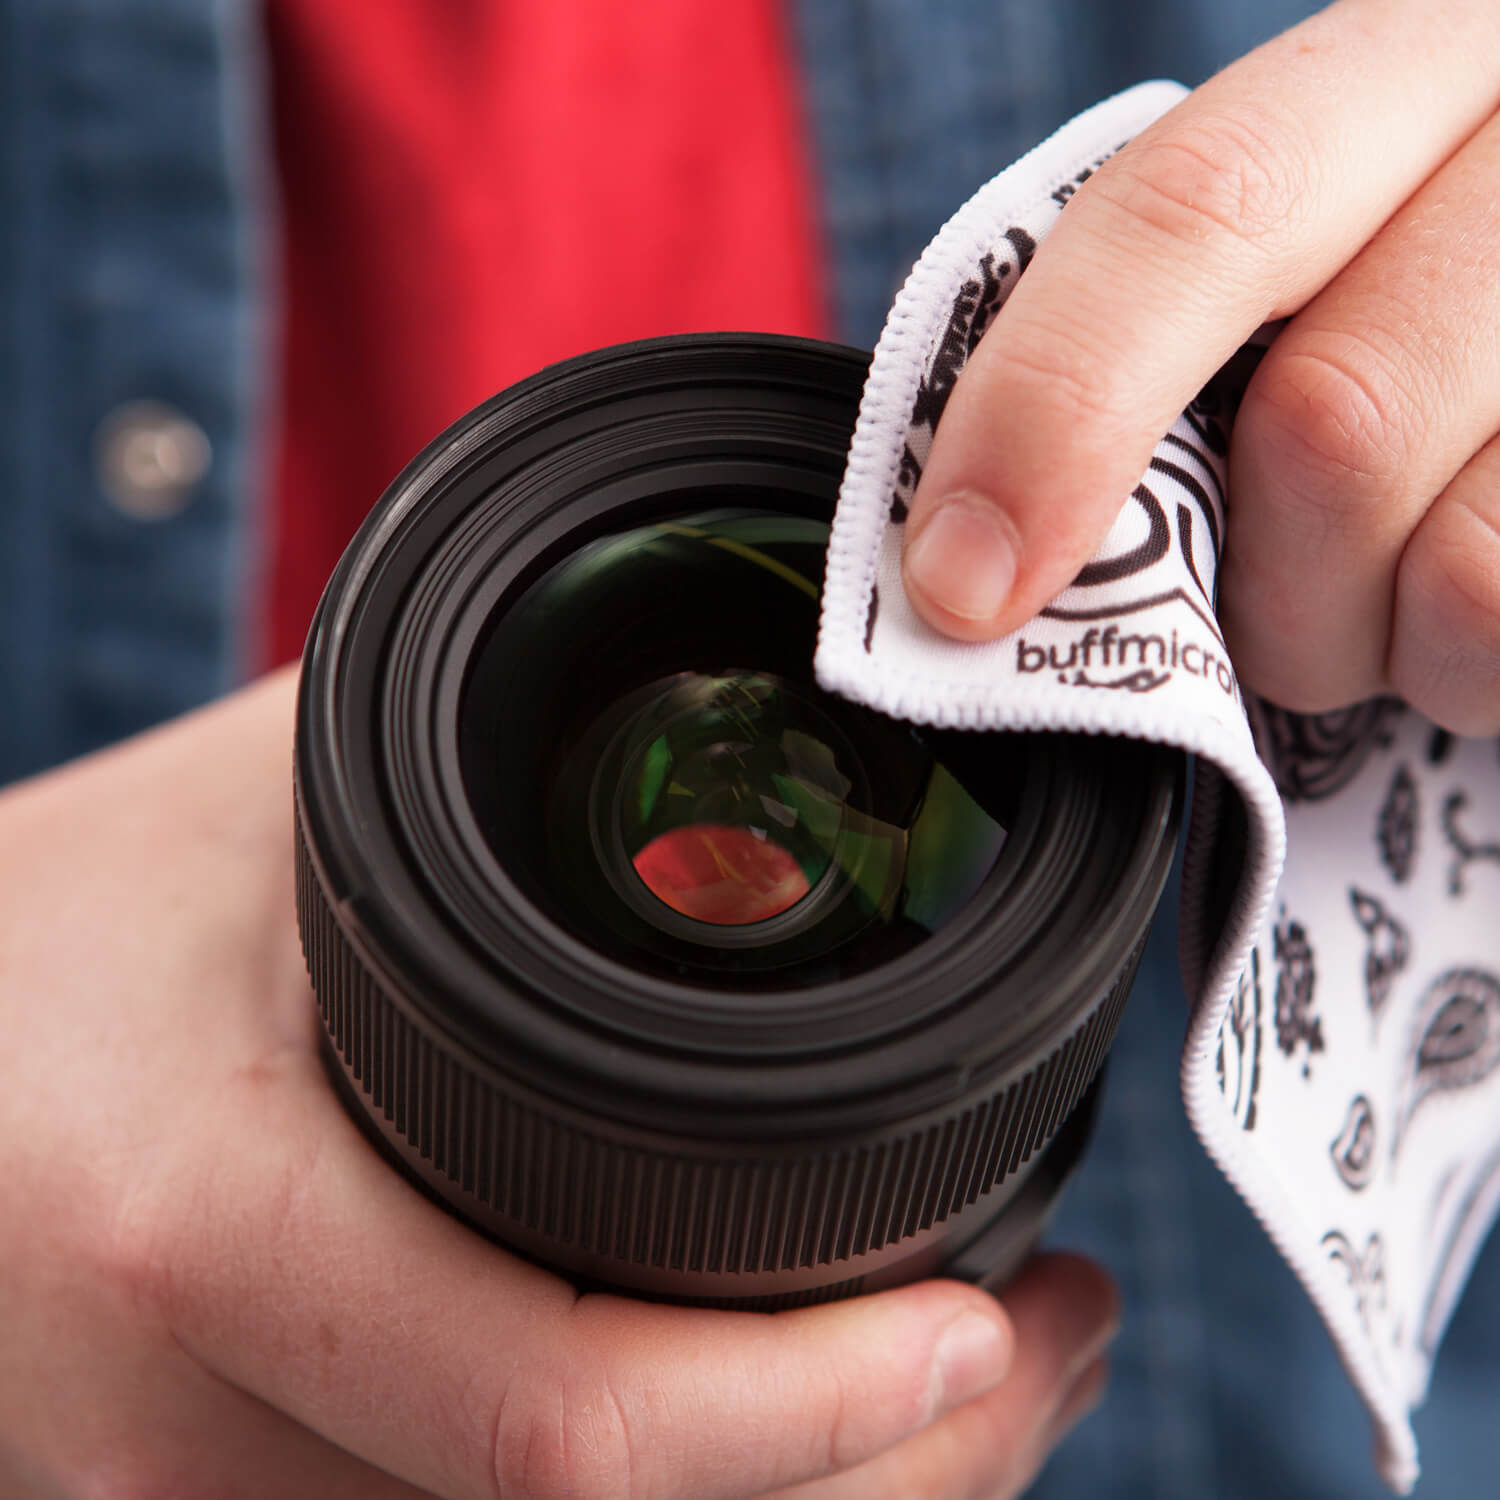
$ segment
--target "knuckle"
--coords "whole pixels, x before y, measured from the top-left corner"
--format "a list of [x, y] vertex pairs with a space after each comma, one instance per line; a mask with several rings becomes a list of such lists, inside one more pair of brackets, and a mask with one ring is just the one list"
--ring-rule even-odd
[[[817, 1420], [808, 1424], [809, 1463], [797, 1466], [834, 1475], [857, 1469], [883, 1450], [921, 1431], [934, 1440], [944, 1427], [937, 1412], [931, 1372], [925, 1365], [915, 1365], [899, 1380], [871, 1385], [860, 1368], [830, 1361], [811, 1371], [800, 1409]], [[790, 1428], [782, 1434], [789, 1456], [800, 1454], [800, 1445], [794, 1445]], [[812, 1447], [815, 1436], [820, 1446]]]
[[823, 1462], [827, 1473], [839, 1473], [857, 1463], [865, 1454], [866, 1445], [858, 1433], [854, 1424], [857, 1408], [847, 1377], [842, 1372], [834, 1371], [831, 1376], [832, 1382], [828, 1397], [830, 1404], [826, 1429], [827, 1444]]
[[1096, 192], [1155, 237], [1164, 236], [1174, 243], [1212, 241], [1223, 245], [1228, 253], [1261, 252], [1273, 240], [1284, 239], [1306, 213], [1310, 194], [1300, 152], [1287, 132], [1266, 127], [1246, 116], [1218, 115], [1179, 124], [1175, 131], [1149, 140], [1117, 157], [1113, 172], [1100, 172]]
[[[1015, 421], [1042, 424], [1050, 431], [1078, 431], [1090, 434], [1091, 446], [1108, 452], [1115, 444], [1133, 442], [1136, 433], [1131, 417], [1132, 371], [1119, 369], [1119, 361], [1101, 357], [1099, 341], [1090, 331], [1070, 324], [1064, 315], [1053, 314], [1045, 327], [1013, 330], [1004, 352], [1008, 389], [1005, 403]], [[1081, 532], [1088, 524], [1085, 515], [1055, 517], [1060, 529], [1076, 523]]]
[[582, 1379], [556, 1371], [540, 1374], [529, 1367], [524, 1378], [510, 1379], [498, 1405], [491, 1446], [491, 1473], [496, 1500], [637, 1500], [635, 1439], [622, 1400], [604, 1370], [588, 1372]]
[[1459, 733], [1489, 733], [1500, 718], [1500, 505], [1492, 516], [1482, 508], [1454, 496], [1439, 502], [1421, 526], [1401, 562], [1397, 585], [1398, 629], [1389, 667], [1392, 684], [1415, 705]]
[[1009, 374], [1024, 377], [1028, 383], [1045, 392], [1048, 405], [1090, 422], [1109, 418], [1115, 406], [1115, 391], [1100, 378], [1108, 373], [1098, 355], [1097, 344], [1082, 331], [1056, 319], [1034, 338], [1012, 336], [1005, 346], [1005, 359]]
[[1457, 642], [1468, 642], [1490, 652], [1500, 652], [1500, 516], [1492, 517], [1473, 504], [1455, 496], [1438, 504], [1416, 535], [1417, 544], [1403, 560], [1403, 574], [1409, 570], [1425, 601], [1438, 613]]
[[1492, 548], [1487, 554], [1456, 547], [1433, 548], [1433, 564], [1437, 577], [1437, 586], [1432, 592], [1446, 599], [1448, 613], [1459, 641], [1467, 645], [1469, 653], [1480, 652], [1491, 659], [1500, 655], [1500, 552]]
[[168, 1251], [167, 1238], [151, 1213], [133, 1210], [129, 1204], [121, 1206], [112, 1218], [78, 1225], [75, 1229], [78, 1258], [92, 1285], [121, 1305], [138, 1321], [149, 1324], [170, 1324], [172, 1311], [181, 1287], [177, 1259]]
[[1373, 505], [1389, 501], [1400, 485], [1408, 462], [1415, 400], [1399, 364], [1381, 353], [1371, 341], [1347, 335], [1337, 338], [1299, 339], [1285, 348], [1274, 347], [1247, 395], [1236, 430], [1236, 439], [1254, 450], [1256, 465], [1277, 488], [1325, 513], [1334, 526], [1361, 527]]

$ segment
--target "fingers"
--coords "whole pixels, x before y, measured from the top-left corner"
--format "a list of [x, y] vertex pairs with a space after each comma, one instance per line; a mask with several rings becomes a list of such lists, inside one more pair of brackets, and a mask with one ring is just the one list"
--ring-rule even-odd
[[1500, 10], [1487, 0], [1415, 6], [1404, 0], [1344, 0], [1225, 70], [1105, 164], [1073, 198], [959, 378], [939, 427], [906, 527], [905, 582], [915, 607], [934, 627], [965, 639], [989, 639], [1018, 627], [1064, 587], [1098, 547], [1162, 434], [1215, 369], [1267, 318], [1288, 314], [1328, 282], [1393, 212], [1495, 108]]
[[[1279, 704], [1308, 712], [1337, 707], [1394, 687], [1450, 727], [1477, 721], [1463, 699], [1485, 680], [1486, 641], [1495, 641], [1500, 548], [1483, 523], [1487, 498], [1483, 468], [1462, 483], [1454, 477], [1500, 427], [1500, 223], [1493, 212], [1494, 184], [1500, 172], [1500, 119], [1497, 115], [1431, 179], [1343, 273], [1277, 339], [1251, 382], [1237, 422], [1232, 456], [1229, 534], [1221, 580], [1220, 611], [1238, 670], [1247, 685]], [[1399, 566], [1406, 577], [1405, 605], [1391, 632]], [[1427, 523], [1421, 517], [1451, 482], [1455, 488]], [[1485, 696], [1494, 714], [1493, 676]]]
[[991, 1298], [974, 1288], [940, 1282], [776, 1317], [672, 1308], [598, 1295], [579, 1299], [565, 1283], [484, 1241], [429, 1205], [374, 1156], [330, 1100], [307, 1095], [276, 1100], [280, 1131], [308, 1143], [305, 1153], [255, 1171], [270, 1177], [213, 1184], [192, 1205], [195, 1224], [177, 1227], [174, 1270], [156, 1283], [165, 1315], [179, 1340], [209, 1367], [376, 1467], [447, 1498], [650, 1496], [691, 1500], [746, 1496], [863, 1462], [1003, 1378], [1013, 1349], [1009, 1322]]
[[1406, 546], [1399, 566], [1388, 676], [1394, 689], [1435, 722], [1461, 735], [1500, 734], [1500, 440], [1491, 441], [1454, 479], [1426, 514]]
[[1056, 1255], [1036, 1259], [1004, 1293], [1001, 1300], [1014, 1325], [1016, 1354], [1009, 1374], [997, 1387], [871, 1462], [837, 1476], [781, 1493], [776, 1500], [899, 1500], [919, 1494], [925, 1500], [993, 1500], [1019, 1495], [1063, 1436], [1100, 1399], [1108, 1372], [1102, 1353], [1118, 1326], [1118, 1296], [1104, 1271], [1079, 1257]]
[[1039, 1475], [1052, 1454], [1078, 1424], [1099, 1405], [1105, 1393], [1110, 1375], [1110, 1363], [1107, 1355], [1100, 1355], [1078, 1375], [1059, 1408], [1041, 1434], [1005, 1477], [974, 1492], [977, 1500], [1012, 1500], [1026, 1491]]

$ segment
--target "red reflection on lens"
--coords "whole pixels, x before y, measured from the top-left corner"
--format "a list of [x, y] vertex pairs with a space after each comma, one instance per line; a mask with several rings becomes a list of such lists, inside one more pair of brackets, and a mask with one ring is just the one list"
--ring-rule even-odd
[[811, 889], [806, 876], [792, 855], [768, 838], [759, 837], [749, 829], [716, 824], [696, 824], [666, 832], [650, 842], [632, 861], [639, 876], [657, 898], [686, 917], [718, 925], [741, 925], [765, 920], [791, 907]]

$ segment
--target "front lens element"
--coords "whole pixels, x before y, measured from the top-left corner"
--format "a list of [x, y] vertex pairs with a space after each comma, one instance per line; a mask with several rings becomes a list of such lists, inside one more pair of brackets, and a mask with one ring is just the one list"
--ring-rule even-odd
[[[720, 926], [746, 926], [767, 921], [807, 901], [796, 917], [757, 937], [782, 938], [827, 916], [832, 905], [849, 904], [859, 925], [890, 917], [901, 897], [909, 830], [869, 816], [870, 792], [860, 756], [810, 690], [769, 674], [731, 670], [715, 675], [687, 671], [629, 696], [604, 715], [604, 725], [624, 721], [594, 769], [589, 802], [594, 851], [617, 893], [647, 919], [680, 931], [657, 903], [697, 922]], [[720, 943], [725, 935], [702, 933], [699, 940]], [[637, 895], [642, 885], [653, 898], [644, 904]], [[596, 728], [584, 745], [597, 743], [602, 733]]]
[[[1009, 808], [981, 806], [955, 771], [920, 732], [822, 693], [809, 671], [827, 526], [789, 513], [728, 508], [693, 512], [598, 538], [542, 574], [497, 620], [469, 678], [464, 715], [468, 794], [492, 848], [530, 882], [537, 901], [586, 941], [606, 946], [637, 967], [703, 971], [719, 978], [776, 970], [783, 985], [817, 984], [888, 960], [943, 927], [981, 886], [1005, 844]], [[1003, 749], [983, 765], [990, 783], [1005, 784]]]

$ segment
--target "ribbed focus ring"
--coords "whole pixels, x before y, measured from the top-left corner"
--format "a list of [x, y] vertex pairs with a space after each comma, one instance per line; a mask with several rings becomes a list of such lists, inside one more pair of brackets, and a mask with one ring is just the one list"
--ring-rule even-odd
[[661, 1152], [619, 1144], [552, 1116], [477, 1075], [454, 1049], [411, 1017], [372, 977], [346, 938], [325, 898], [305, 842], [299, 811], [296, 838], [296, 895], [304, 953], [325, 1029], [349, 1079], [416, 1156], [503, 1222], [572, 1250], [662, 1270], [720, 1273], [783, 1271], [825, 1265], [884, 1248], [943, 1221], [1003, 1181], [1052, 1136], [1095, 1076], [1116, 1030], [1144, 940], [1139, 942], [1099, 1004], [1041, 1065], [941, 1120], [858, 1145], [789, 1157], [721, 1157]]

